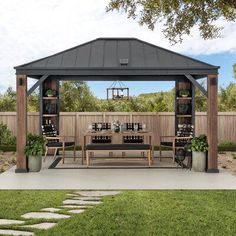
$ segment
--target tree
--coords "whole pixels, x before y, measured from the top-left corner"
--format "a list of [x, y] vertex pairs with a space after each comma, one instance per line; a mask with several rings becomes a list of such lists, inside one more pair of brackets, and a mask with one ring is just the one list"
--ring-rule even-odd
[[137, 19], [140, 25], [147, 25], [152, 31], [158, 22], [163, 24], [163, 32], [166, 38], [173, 43], [182, 42], [183, 35], [189, 35], [193, 27], [197, 26], [203, 39], [212, 39], [220, 36], [221, 27], [217, 26], [217, 20], [222, 19], [229, 21], [234, 21], [236, 18], [236, 0], [161, 0], [110, 0], [106, 10], [111, 11], [116, 10], [125, 12], [129, 18]]
[[14, 89], [11, 87], [10, 86], [4, 94], [0, 94], [0, 110], [1, 112], [5, 112], [16, 111], [16, 92], [12, 90]]
[[234, 79], [235, 78], [236, 80], [236, 62], [233, 66]]
[[80, 112], [91, 111], [96, 111], [98, 106], [97, 103], [97, 98], [93, 96], [87, 84], [87, 83], [81, 81], [75, 82], [71, 82], [65, 81], [67, 82], [62, 82], [60, 90], [60, 95], [61, 93], [60, 100], [60, 110], [62, 111], [69, 112], [76, 111]]

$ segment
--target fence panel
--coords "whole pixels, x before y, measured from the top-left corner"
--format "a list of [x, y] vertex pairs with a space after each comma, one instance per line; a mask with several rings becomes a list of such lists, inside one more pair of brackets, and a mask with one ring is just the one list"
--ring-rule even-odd
[[[83, 112], [60, 112], [60, 135], [71, 135], [76, 136], [77, 143], [81, 143], [82, 135], [84, 131], [88, 128], [88, 125], [94, 122], [111, 122], [118, 120], [121, 122], [138, 122], [145, 123], [148, 130], [153, 131], [154, 135], [154, 142], [155, 144], [159, 143], [159, 136], [174, 135], [174, 119], [175, 117], [173, 112], [158, 112], [160, 113], [152, 112]], [[229, 141], [236, 142], [236, 112], [222, 112], [218, 114], [218, 136], [219, 142], [225, 141]], [[0, 122], [6, 123], [15, 136], [16, 134], [16, 112], [0, 112]], [[196, 135], [207, 133], [207, 114], [204, 112], [196, 112]], [[37, 112], [32, 113], [28, 113], [28, 132], [38, 133], [39, 127], [39, 116]]]

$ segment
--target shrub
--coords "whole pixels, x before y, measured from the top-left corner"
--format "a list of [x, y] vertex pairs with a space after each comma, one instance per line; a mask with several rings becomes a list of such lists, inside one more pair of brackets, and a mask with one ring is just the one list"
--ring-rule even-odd
[[191, 142], [190, 146], [188, 148], [189, 152], [191, 149], [191, 151], [200, 152], [205, 152], [209, 149], [208, 148], [207, 136], [203, 134], [201, 135], [197, 136], [199, 137], [194, 137]]
[[221, 151], [236, 151], [236, 143], [228, 141], [227, 141], [220, 143], [218, 147], [218, 150]]
[[44, 145], [46, 141], [44, 137], [42, 135], [38, 135], [30, 134], [30, 132], [27, 136], [27, 143], [25, 149], [25, 154], [28, 156], [42, 156], [44, 149]]
[[12, 133], [8, 128], [6, 124], [3, 124], [1, 121], [0, 126], [0, 146], [15, 146], [16, 144], [16, 137], [12, 135]]

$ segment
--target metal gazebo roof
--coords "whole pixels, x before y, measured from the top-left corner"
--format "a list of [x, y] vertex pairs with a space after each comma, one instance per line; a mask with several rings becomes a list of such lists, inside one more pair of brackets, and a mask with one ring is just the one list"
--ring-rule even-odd
[[145, 42], [135, 38], [99, 38], [94, 40], [77, 46], [72, 48], [47, 57], [22, 65], [15, 67], [16, 71], [16, 74], [24, 74], [30, 77], [38, 79], [44, 75], [57, 76], [61, 79], [68, 77], [76, 77], [75, 78], [83, 77], [83, 80], [113, 80], [117, 79], [124, 80], [139, 80], [139, 76], [148, 76], [145, 80], [163, 80], [166, 75], [170, 79], [180, 75], [190, 74], [196, 79], [205, 77], [208, 74], [218, 74], [218, 67], [203, 62]]

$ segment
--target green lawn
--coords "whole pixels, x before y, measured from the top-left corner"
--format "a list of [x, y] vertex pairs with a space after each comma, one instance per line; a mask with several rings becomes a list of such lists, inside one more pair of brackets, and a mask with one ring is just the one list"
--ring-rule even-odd
[[[38, 235], [67, 235], [65, 236], [74, 235], [99, 235], [103, 236], [108, 235], [143, 235], [141, 236], [150, 235], [210, 235], [236, 235], [236, 191], [125, 191], [121, 194], [113, 197], [109, 196], [104, 198], [104, 204], [101, 204], [91, 209], [86, 210], [83, 214], [73, 215], [70, 219], [60, 220], [58, 226], [46, 231], [39, 230], [33, 231]], [[40, 209], [44, 207], [58, 207], [66, 197], [66, 191], [0, 191], [0, 218], [15, 218], [20, 219], [20, 215], [26, 212]], [[31, 221], [31, 223], [39, 222], [41, 221]], [[17, 226], [13, 228], [19, 229]]]

